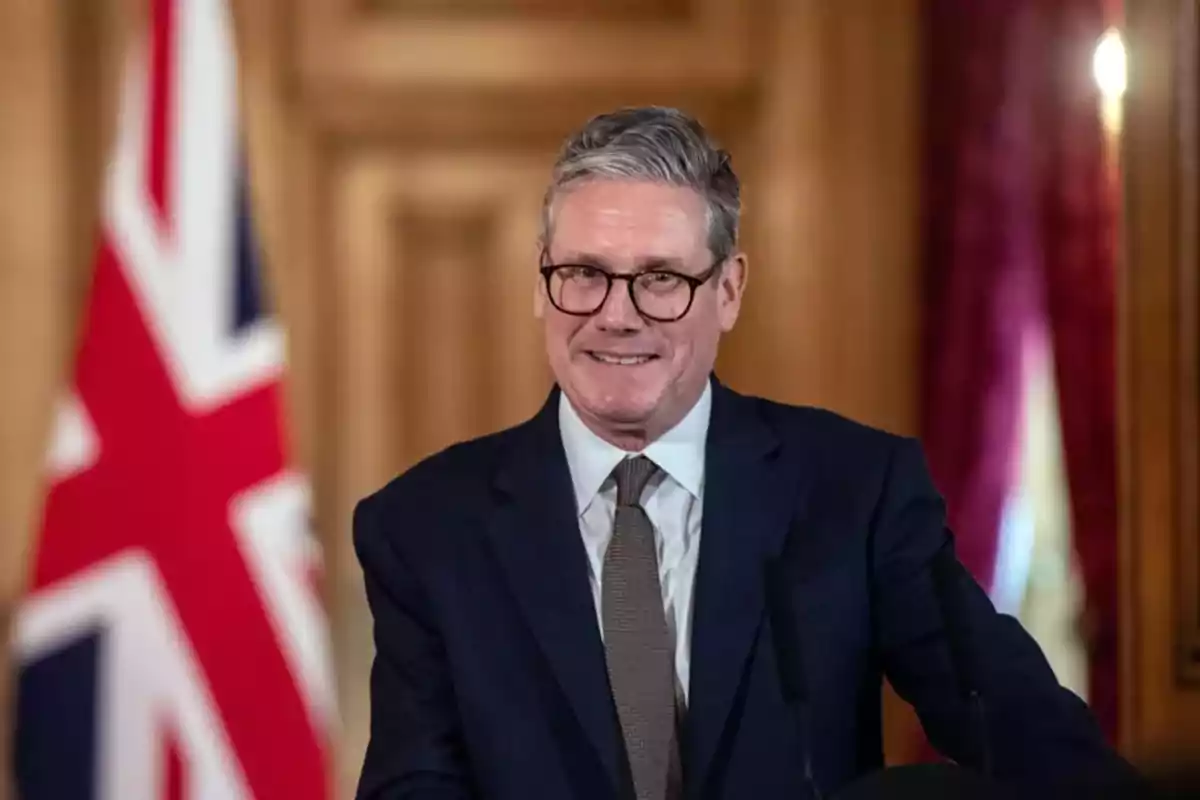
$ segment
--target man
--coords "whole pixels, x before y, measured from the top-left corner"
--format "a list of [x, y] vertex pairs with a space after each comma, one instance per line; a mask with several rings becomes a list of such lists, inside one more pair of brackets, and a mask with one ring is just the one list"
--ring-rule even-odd
[[455, 446], [424, 461], [358, 505], [353, 531], [375, 624], [371, 736], [358, 792], [363, 798], [580, 798], [785, 798], [827, 794], [881, 766], [880, 691], [884, 674], [917, 710], [934, 745], [954, 760], [1030, 786], [1124, 778], [1127, 768], [1106, 746], [1083, 703], [1059, 686], [1038, 648], [1013, 620], [999, 615], [957, 562], [918, 444], [821, 412], [739, 395], [712, 377], [720, 336], [736, 324], [748, 267], [738, 247], [739, 184], [728, 159], [695, 121], [674, 110], [642, 107], [597, 117], [566, 143], [546, 196], [535, 304], [556, 386], [538, 415], [513, 429]]

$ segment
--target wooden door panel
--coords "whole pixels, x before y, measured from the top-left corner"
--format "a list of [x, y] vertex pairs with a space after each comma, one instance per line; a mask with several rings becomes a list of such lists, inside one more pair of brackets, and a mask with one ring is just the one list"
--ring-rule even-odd
[[368, 153], [352, 158], [333, 180], [332, 236], [336, 237], [327, 282], [335, 285], [336, 309], [331, 333], [337, 354], [331, 401], [337, 421], [343, 512], [349, 512], [351, 503], [392, 475], [454, 441], [516, 423], [537, 408], [550, 384], [531, 307], [536, 269], [536, 230], [544, 170], [536, 161], [504, 157], [410, 157]]
[[559, 87], [565, 84], [660, 84], [744, 85], [752, 75], [749, 27], [754, 3], [712, 0], [604, 6], [594, 2], [567, 1], [555, 9], [543, 3], [458, 2], [449, 6], [407, 2], [357, 2], [353, 0], [299, 0], [297, 65], [307, 83], [333, 82], [361, 87], [384, 86], [392, 90], [404, 86], [514, 89]]
[[1175, 0], [1156, 4], [1129, 4], [1126, 13], [1131, 65], [1122, 152], [1125, 204], [1121, 336], [1121, 655], [1122, 741], [1128, 753], [1147, 765], [1194, 772], [1200, 748], [1200, 435], [1200, 120], [1200, 2]]

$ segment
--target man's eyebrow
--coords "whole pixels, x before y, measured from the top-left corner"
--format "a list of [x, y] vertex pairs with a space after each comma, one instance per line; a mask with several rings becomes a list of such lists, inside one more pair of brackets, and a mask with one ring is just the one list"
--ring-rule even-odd
[[[569, 252], [554, 263], [578, 264], [597, 267], [610, 272], [618, 272], [609, 258], [591, 253], [581, 252]], [[634, 272], [640, 272], [661, 269], [681, 270], [685, 265], [684, 260], [677, 257], [663, 256], [649, 256], [637, 260]]]
[[601, 256], [583, 252], [568, 251], [562, 259], [557, 259], [554, 263], [578, 264], [599, 267], [607, 269], [611, 268], [612, 264], [609, 260]]
[[659, 269], [668, 269], [679, 271], [685, 266], [684, 260], [677, 257], [668, 257], [661, 256], [657, 257], [649, 257], [638, 261], [638, 270], [643, 271]]

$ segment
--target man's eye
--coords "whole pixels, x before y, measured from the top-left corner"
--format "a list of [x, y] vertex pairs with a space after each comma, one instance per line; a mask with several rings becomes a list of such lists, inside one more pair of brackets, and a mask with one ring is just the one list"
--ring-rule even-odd
[[597, 268], [584, 265], [574, 265], [560, 269], [560, 273], [563, 279], [575, 281], [590, 281], [602, 279], [603, 273]]
[[670, 289], [681, 285], [682, 279], [677, 275], [671, 273], [661, 272], [649, 272], [640, 277], [640, 282], [648, 288], [658, 291]]

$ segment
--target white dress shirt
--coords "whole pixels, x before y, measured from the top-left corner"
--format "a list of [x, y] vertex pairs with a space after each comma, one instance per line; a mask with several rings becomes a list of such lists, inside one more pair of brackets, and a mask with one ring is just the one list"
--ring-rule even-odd
[[602, 637], [601, 584], [604, 555], [612, 535], [617, 487], [611, 473], [623, 458], [644, 454], [661, 469], [642, 492], [642, 505], [653, 526], [667, 626], [674, 646], [678, 698], [685, 707], [688, 699], [693, 586], [700, 542], [706, 441], [711, 409], [711, 385], [707, 385], [699, 401], [678, 424], [639, 453], [628, 453], [602, 439], [585, 426], [563, 393], [559, 399], [559, 425], [574, 489], [581, 533], [588, 557], [590, 582]]

